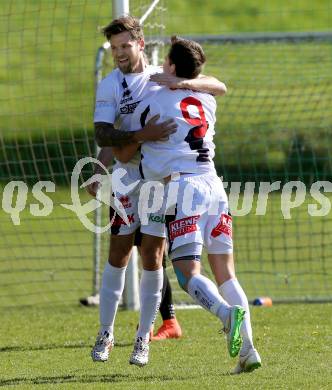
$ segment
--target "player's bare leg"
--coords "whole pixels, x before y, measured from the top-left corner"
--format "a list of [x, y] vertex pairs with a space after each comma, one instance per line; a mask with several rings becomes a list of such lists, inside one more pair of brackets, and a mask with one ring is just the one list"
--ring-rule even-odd
[[91, 353], [93, 361], [107, 361], [114, 344], [114, 322], [118, 307], [124, 288], [126, 268], [129, 260], [133, 244], [133, 234], [127, 235], [111, 235], [110, 243], [109, 256], [108, 262], [106, 263], [102, 278], [102, 283], [100, 293], [100, 329], [94, 346]]
[[161, 292], [163, 284], [163, 270], [162, 263], [165, 241], [166, 239], [145, 234], [144, 234], [142, 238], [142, 242], [140, 251], [142, 260], [143, 267], [140, 285], [140, 318], [133, 352], [129, 360], [130, 364], [134, 364], [142, 367], [148, 363], [149, 355], [149, 338], [150, 330], [154, 322], [161, 300]]
[[193, 259], [196, 257], [192, 256], [193, 260], [189, 259], [189, 256], [185, 256], [185, 259], [177, 258], [173, 258], [173, 266], [180, 285], [198, 304], [219, 318], [223, 324], [225, 332], [227, 336], [227, 344], [229, 353], [231, 357], [235, 357], [240, 350], [241, 344], [240, 328], [243, 320], [244, 312], [243, 308], [235, 305], [231, 306], [221, 297], [215, 284], [206, 277], [200, 274], [200, 261]]
[[238, 364], [235, 368], [233, 372], [235, 374], [252, 371], [261, 366], [261, 359], [253, 344], [253, 340], [249, 306], [247, 297], [241, 286], [236, 278], [233, 254], [209, 254], [208, 257], [210, 265], [215, 277], [221, 295], [229, 304], [242, 306], [246, 312], [241, 329], [241, 333], [243, 341]]

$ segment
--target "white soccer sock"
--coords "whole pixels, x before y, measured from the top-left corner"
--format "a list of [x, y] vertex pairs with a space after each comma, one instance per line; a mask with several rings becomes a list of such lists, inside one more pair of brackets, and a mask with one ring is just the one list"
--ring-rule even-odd
[[105, 266], [102, 278], [102, 284], [100, 292], [100, 324], [101, 326], [100, 331], [103, 335], [105, 331], [106, 331], [113, 335], [114, 322], [119, 302], [121, 298], [123, 292], [125, 281], [125, 277], [126, 267], [118, 268], [111, 265], [107, 262]]
[[220, 318], [225, 326], [229, 317], [230, 311], [230, 307], [226, 301], [221, 297], [215, 284], [209, 279], [201, 274], [193, 275], [188, 283], [188, 292], [191, 297], [201, 306], [215, 315]]
[[161, 300], [161, 293], [163, 285], [163, 267], [155, 271], [148, 271], [143, 269], [140, 284], [140, 314], [139, 327], [137, 333], [137, 337], [142, 337], [143, 340], [148, 341], [149, 339], [149, 334], [157, 313]]
[[219, 286], [219, 291], [222, 296], [226, 299], [229, 304], [234, 305], [239, 305], [243, 307], [246, 312], [243, 323], [241, 329], [241, 333], [243, 340], [243, 344], [240, 353], [242, 356], [246, 355], [253, 346], [253, 340], [249, 306], [247, 297], [244, 291], [239, 283], [237, 279], [230, 279]]

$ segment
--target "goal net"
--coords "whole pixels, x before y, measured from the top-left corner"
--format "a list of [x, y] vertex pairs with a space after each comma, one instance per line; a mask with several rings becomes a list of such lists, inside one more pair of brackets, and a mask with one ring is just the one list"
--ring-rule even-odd
[[[228, 87], [228, 96], [218, 99], [216, 166], [228, 187], [234, 218], [234, 238], [237, 274], [250, 299], [262, 295], [269, 295], [275, 300], [332, 300], [332, 214], [310, 194], [312, 184], [319, 181], [332, 182], [331, 129], [332, 55], [331, 36], [327, 34], [305, 34], [297, 35], [216, 37], [196, 36], [206, 51], [208, 62], [204, 72], [224, 80]], [[94, 269], [92, 261], [94, 254], [94, 235], [82, 225], [76, 214], [61, 205], [71, 203], [70, 182], [74, 166], [80, 158], [95, 155], [92, 119], [95, 87], [94, 62], [97, 48], [104, 43], [99, 28], [110, 21], [112, 12], [110, 1], [71, 0], [67, 2], [28, 2], [9, 0], [0, 4], [0, 76], [0, 124], [0, 307], [23, 305], [73, 303], [92, 292], [95, 273], [99, 274], [108, 253], [108, 233], [101, 235], [100, 259], [102, 263], [99, 270]], [[305, 195], [302, 204], [290, 210], [291, 218], [285, 219], [281, 209], [282, 188], [290, 181], [301, 181], [305, 186]], [[160, 3], [144, 22], [145, 35], [151, 49], [158, 43], [163, 44], [164, 6]], [[281, 188], [269, 195], [265, 215], [256, 215], [260, 182], [279, 182]], [[168, 269], [176, 303], [192, 303], [185, 293], [180, 289], [170, 265]], [[139, 18], [148, 11], [152, 1], [131, 1], [130, 12]], [[250, 193], [244, 194], [244, 185], [247, 181], [256, 184], [252, 207], [246, 211], [244, 200], [250, 199]], [[309, 216], [308, 206], [313, 204], [328, 211], [325, 216]], [[106, 55], [102, 67], [103, 75], [112, 68], [110, 57]], [[82, 188], [80, 194], [82, 205], [91, 199]], [[202, 262], [204, 273], [211, 274], [205, 257]], [[329, 203], [332, 199], [327, 186], [322, 191]], [[91, 167], [86, 165], [83, 176], [91, 175]], [[107, 213], [104, 209], [101, 224], [106, 225]], [[242, 182], [239, 198], [236, 189], [236, 182]], [[300, 201], [302, 188], [292, 197]], [[51, 198], [47, 202], [40, 192]]]

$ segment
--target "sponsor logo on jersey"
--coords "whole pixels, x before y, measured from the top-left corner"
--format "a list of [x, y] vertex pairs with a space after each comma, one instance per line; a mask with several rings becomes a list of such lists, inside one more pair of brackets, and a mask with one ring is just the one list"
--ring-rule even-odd
[[212, 231], [211, 234], [212, 237], [216, 237], [222, 234], [224, 234], [230, 237], [232, 237], [232, 218], [230, 215], [226, 214], [221, 214], [219, 223], [217, 225]]
[[139, 101], [132, 103], [124, 105], [126, 106], [120, 107], [120, 114], [130, 114], [134, 113], [135, 110], [137, 106], [140, 102], [141, 101]]
[[125, 78], [124, 77], [122, 84], [123, 89], [124, 89], [122, 97], [122, 101], [121, 99], [120, 104], [123, 104], [131, 100], [133, 100], [134, 99], [130, 96], [131, 92], [128, 87], [128, 85]]
[[[126, 222], [118, 215], [116, 215], [112, 225], [112, 227], [118, 227], [122, 225], [126, 225]], [[127, 215], [129, 223], [135, 223], [134, 214], [129, 214], [131, 215]]]
[[125, 89], [125, 91], [128, 87], [128, 85], [125, 78], [123, 78], [122, 85], [123, 89]]
[[150, 214], [149, 219], [149, 221], [154, 222], [160, 223], [164, 224], [166, 221], [164, 216]]
[[130, 208], [132, 205], [128, 196], [121, 196], [119, 199], [119, 200], [124, 208]]
[[127, 98], [123, 98], [120, 102], [121, 105], [133, 100], [133, 97], [131, 96]]
[[170, 240], [174, 240], [175, 238], [192, 232], [197, 231], [197, 222], [200, 217], [199, 215], [195, 215], [197, 216], [193, 216], [184, 218], [174, 221], [169, 224], [169, 232]]

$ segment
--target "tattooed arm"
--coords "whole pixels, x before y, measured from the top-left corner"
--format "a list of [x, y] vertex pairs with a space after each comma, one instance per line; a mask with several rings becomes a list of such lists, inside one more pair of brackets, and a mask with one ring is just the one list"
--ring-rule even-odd
[[124, 131], [115, 129], [112, 123], [100, 122], [95, 122], [95, 135], [96, 141], [99, 147], [111, 146], [114, 147], [122, 147], [134, 143], [141, 143], [145, 141], [156, 141], [166, 139], [177, 130], [177, 125], [172, 118], [158, 124], [156, 123], [159, 119], [159, 115], [156, 115], [149, 120], [142, 130], [134, 131]]
[[113, 124], [102, 122], [95, 122], [94, 127], [95, 125], [95, 138], [97, 143], [99, 147], [114, 146], [118, 147], [126, 145], [137, 142], [134, 138], [135, 136], [135, 132], [126, 131], [118, 130], [114, 128]]

